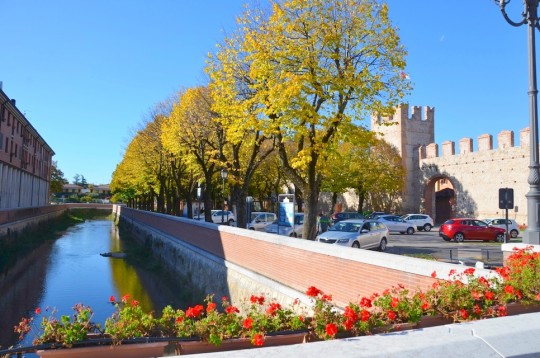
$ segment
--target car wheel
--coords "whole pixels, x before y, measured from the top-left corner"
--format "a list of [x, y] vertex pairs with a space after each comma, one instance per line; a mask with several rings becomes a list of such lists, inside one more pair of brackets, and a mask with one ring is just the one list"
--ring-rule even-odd
[[352, 247], [355, 248], [359, 249], [360, 248], [360, 244], [356, 241], [354, 243], [353, 241]]
[[511, 230], [510, 234], [511, 238], [517, 238], [519, 233], [518, 232], [517, 230]]
[[428, 232], [431, 231], [432, 227], [430, 224], [425, 224], [423, 228], [424, 230]]
[[228, 221], [228, 225], [231, 226], [233, 225], [234, 221], [235, 220], [231, 219]]
[[450, 240], [450, 238], [444, 237], [442, 237], [444, 241], [445, 241], [449, 242]]
[[387, 242], [386, 238], [382, 238], [380, 242], [380, 244], [378, 248], [379, 251], [384, 252], [386, 250], [387, 246]]
[[498, 233], [495, 240], [497, 241], [495, 242], [504, 243], [504, 237], [505, 235], [501, 233], [499, 235]]
[[465, 238], [463, 234], [459, 232], [454, 235], [454, 241], [459, 243], [463, 242]]
[[296, 232], [293, 232], [288, 236], [296, 238], [297, 236]]
[[406, 232], [409, 236], [410, 235], [414, 234], [415, 231], [413, 227], [409, 227]]
[[249, 230], [256, 230], [252, 227], [250, 227]]

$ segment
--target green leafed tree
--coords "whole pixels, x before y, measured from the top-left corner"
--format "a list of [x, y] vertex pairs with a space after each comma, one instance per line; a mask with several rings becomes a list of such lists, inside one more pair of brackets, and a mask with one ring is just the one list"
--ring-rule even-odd
[[51, 193], [61, 193], [63, 190], [63, 185], [68, 184], [68, 180], [66, 179], [65, 179], [63, 171], [58, 168], [58, 163], [55, 161], [52, 162], [51, 174], [50, 189]]

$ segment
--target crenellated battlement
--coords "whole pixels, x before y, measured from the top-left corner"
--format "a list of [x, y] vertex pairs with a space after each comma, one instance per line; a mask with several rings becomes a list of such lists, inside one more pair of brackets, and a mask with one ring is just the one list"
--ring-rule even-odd
[[[469, 153], [474, 153], [473, 139], [467, 137], [461, 139], [459, 142], [459, 150], [456, 154], [455, 147], [455, 143], [452, 141], [446, 141], [441, 144], [441, 157], [449, 157], [459, 155], [465, 155]], [[509, 130], [502, 130], [497, 137], [497, 150], [501, 151], [514, 147], [514, 132]], [[419, 159], [439, 158], [439, 146], [435, 143], [431, 143], [429, 144], [419, 146]], [[489, 134], [483, 134], [477, 137], [478, 143], [478, 152], [482, 152], [494, 150], [493, 140], [493, 136]], [[519, 138], [519, 148], [529, 147], [530, 141], [530, 131], [528, 126], [520, 131]]]
[[372, 115], [372, 129], [374, 125], [375, 127], [380, 126], [385, 124], [394, 123], [400, 124], [407, 120], [410, 121], [418, 121], [433, 122], [434, 118], [435, 108], [427, 106], [424, 107], [420, 106], [412, 106], [410, 113], [409, 112], [409, 104], [399, 104], [395, 109], [394, 115], [388, 116]]

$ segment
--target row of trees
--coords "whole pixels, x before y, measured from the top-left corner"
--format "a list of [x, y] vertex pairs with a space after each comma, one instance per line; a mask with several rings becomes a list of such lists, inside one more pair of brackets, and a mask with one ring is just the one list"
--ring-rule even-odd
[[[205, 208], [210, 208], [221, 192], [220, 170], [228, 170], [227, 192], [236, 208], [239, 227], [245, 225], [245, 205], [248, 194], [264, 199], [288, 186], [301, 199], [305, 215], [304, 236], [311, 239], [315, 237], [319, 195], [323, 190], [337, 194], [354, 187], [360, 198], [359, 211], [365, 200], [392, 202], [402, 185], [403, 172], [397, 151], [379, 140], [363, 126], [361, 121], [372, 114], [389, 115], [411, 87], [404, 73], [406, 51], [400, 43], [397, 31], [390, 23], [387, 5], [374, 0], [270, 0], [270, 9], [248, 8], [238, 20], [239, 27], [219, 45], [216, 53], [209, 56], [206, 69], [209, 77], [209, 84], [180, 91], [177, 97], [156, 106], [144, 126], [135, 134], [113, 176], [111, 187], [116, 197], [142, 208], [177, 214], [180, 202], [185, 200], [189, 212], [197, 183], [204, 183], [203, 198]], [[210, 221], [210, 213], [206, 209], [205, 220]]]

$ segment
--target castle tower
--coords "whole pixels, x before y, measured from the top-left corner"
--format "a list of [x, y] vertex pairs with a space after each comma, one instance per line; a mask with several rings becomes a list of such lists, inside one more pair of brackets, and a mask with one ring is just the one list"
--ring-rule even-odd
[[402, 199], [402, 206], [404, 213], [409, 212], [417, 212], [420, 207], [423, 194], [421, 191], [419, 167], [419, 153], [418, 148], [434, 142], [434, 116], [435, 108], [427, 106], [423, 108], [419, 106], [413, 106], [411, 116], [409, 117], [409, 104], [402, 104], [395, 108], [395, 114], [388, 117], [372, 116], [371, 130], [378, 133], [379, 138], [383, 139], [397, 148], [402, 158], [402, 163], [406, 173], [405, 181]]

